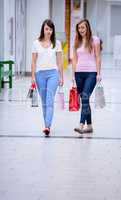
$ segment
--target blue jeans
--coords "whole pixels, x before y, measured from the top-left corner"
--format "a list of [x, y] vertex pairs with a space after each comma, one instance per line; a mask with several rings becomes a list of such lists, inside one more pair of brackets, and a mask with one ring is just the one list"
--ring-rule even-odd
[[59, 72], [55, 69], [51, 69], [53, 70], [41, 70], [35, 73], [35, 77], [39, 93], [40, 97], [41, 97], [42, 105], [43, 114], [45, 126], [46, 128], [50, 128], [52, 123], [54, 108], [54, 99], [58, 85], [59, 85]]
[[75, 72], [75, 78], [77, 86], [77, 90], [81, 98], [82, 106], [81, 112], [80, 123], [86, 124], [84, 123], [87, 122], [85, 123], [90, 124], [92, 123], [91, 114], [91, 110], [89, 102], [89, 99], [91, 95], [96, 84], [96, 77], [97, 73], [95, 72]]

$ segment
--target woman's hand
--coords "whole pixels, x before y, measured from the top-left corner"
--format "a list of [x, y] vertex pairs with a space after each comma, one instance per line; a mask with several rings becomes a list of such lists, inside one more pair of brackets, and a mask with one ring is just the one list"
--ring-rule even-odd
[[35, 77], [36, 76], [32, 76], [31, 79], [31, 83], [35, 83], [36, 82]]
[[97, 83], [101, 81], [102, 79], [101, 75], [97, 74], [96, 79]]
[[64, 82], [63, 78], [61, 77], [59, 81], [59, 86], [63, 86]]
[[76, 84], [75, 77], [72, 77], [72, 83], [73, 87], [77, 85]]

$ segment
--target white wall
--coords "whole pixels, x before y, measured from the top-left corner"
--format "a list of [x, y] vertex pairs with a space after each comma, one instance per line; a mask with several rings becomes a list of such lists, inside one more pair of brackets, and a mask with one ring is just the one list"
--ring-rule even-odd
[[91, 23], [92, 29], [94, 34], [98, 35], [103, 41], [103, 52], [109, 52], [111, 51], [109, 43], [110, 43], [109, 29], [110, 23], [109, 24], [110, 18], [110, 12], [108, 4], [109, 3], [104, 0], [89, 0], [91, 1], [87, 1], [87, 17]]
[[108, 2], [121, 2], [121, 0], [105, 0]]
[[4, 1], [4, 59], [9, 59], [9, 36], [8, 38], [9, 34], [9, 22], [8, 24], [9, 20], [9, 1], [5, 0]]
[[52, 3], [52, 19], [55, 25], [56, 31], [57, 32], [65, 32], [65, 0], [53, 0]]
[[35, 0], [37, 1], [31, 0], [27, 0], [27, 25], [26, 44], [26, 71], [29, 72], [31, 71], [31, 49], [33, 41], [39, 36], [42, 23], [46, 18], [49, 18], [49, 0]]
[[[0, 0], [0, 35], [1, 39], [0, 40], [0, 60], [11, 60], [9, 59], [15, 60], [15, 0]], [[13, 69], [13, 74], [14, 72], [14, 67]]]
[[[9, 36], [8, 34], [9, 40], [9, 47], [8, 52], [9, 50], [10, 59], [16, 60], [15, 59], [15, 0], [9, 0], [9, 20], [8, 22], [9, 26], [8, 24], [9, 32]], [[13, 22], [13, 26], [10, 25], [11, 21]]]
[[84, 1], [82, 0], [81, 3], [80, 7], [75, 11], [74, 6], [74, 0], [71, 0], [71, 11], [70, 26], [70, 49], [69, 56], [71, 60], [73, 57], [73, 50], [72, 52], [73, 48], [75, 35], [75, 30], [76, 24], [81, 20], [79, 19], [83, 18], [83, 6], [82, 6], [84, 3]]
[[0, 38], [1, 36], [0, 43], [0, 60], [3, 60], [4, 56], [4, 0], [0, 0]]
[[[4, 0], [4, 58], [5, 60], [12, 59], [14, 60], [15, 58], [15, 0]], [[11, 18], [13, 21], [13, 28], [11, 31]], [[11, 51], [11, 43], [13, 47], [13, 51]]]
[[95, 33], [96, 29], [95, 31], [96, 23], [96, 0], [91, 0], [87, 1], [87, 18], [89, 19], [93, 33]]
[[[105, 0], [90, 0], [88, 1], [87, 2], [87, 17], [90, 21], [92, 26], [93, 32], [95, 34], [99, 35], [103, 41], [103, 52], [106, 53], [112, 53], [113, 51], [113, 43], [114, 37], [112, 36], [111, 29], [111, 5], [121, 5], [121, 0], [109, 0], [111, 1]], [[121, 16], [121, 14], [119, 17], [120, 20]]]
[[108, 50], [108, 45], [107, 41], [108, 33], [108, 22], [109, 18], [108, 7], [107, 1], [106, 3], [105, 0], [99, 1], [101, 0], [98, 0], [97, 3], [96, 22], [97, 20], [96, 24], [95, 31], [98, 36], [103, 40], [103, 52], [107, 52]]

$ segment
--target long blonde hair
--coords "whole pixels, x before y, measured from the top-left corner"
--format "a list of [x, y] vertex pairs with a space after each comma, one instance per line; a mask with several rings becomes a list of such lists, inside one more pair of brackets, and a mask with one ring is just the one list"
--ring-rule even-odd
[[82, 37], [79, 32], [78, 30], [78, 26], [82, 23], [84, 22], [86, 26], [87, 30], [86, 35], [86, 41], [85, 48], [87, 48], [91, 54], [92, 50], [92, 40], [93, 42], [91, 27], [89, 21], [86, 19], [84, 19], [80, 21], [76, 24], [76, 34], [74, 44], [74, 48], [77, 49], [82, 43]]

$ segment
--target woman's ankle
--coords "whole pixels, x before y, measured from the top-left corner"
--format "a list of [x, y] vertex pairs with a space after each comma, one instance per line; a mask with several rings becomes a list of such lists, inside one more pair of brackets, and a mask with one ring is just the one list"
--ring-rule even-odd
[[87, 128], [93, 128], [92, 125], [93, 124], [87, 124]]
[[84, 124], [82, 123], [80, 123], [80, 127], [83, 128], [84, 126]]

